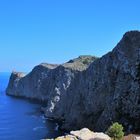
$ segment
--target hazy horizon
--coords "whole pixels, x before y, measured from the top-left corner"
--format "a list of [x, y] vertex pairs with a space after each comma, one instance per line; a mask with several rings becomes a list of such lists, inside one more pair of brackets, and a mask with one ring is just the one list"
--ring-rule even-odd
[[0, 67], [0, 72], [11, 72], [12, 70], [19, 71], [27, 72], [31, 71], [34, 66], [39, 64], [43, 62], [58, 64], [63, 63], [80, 55], [92, 55], [100, 57], [113, 49], [120, 40], [125, 32], [132, 30], [140, 30], [140, 15], [139, 17], [140, 9], [139, 10], [140, 1], [138, 0], [133, 1], [129, 0], [123, 0], [113, 1], [109, 0], [105, 1], [99, 0], [76, 0], [78, 1], [72, 0], [68, 1], [62, 0], [40, 0], [42, 1], [34, 0], [24, 0], [20, 1], [16, 0], [6, 0], [4, 1], [0, 1], [0, 20], [1, 18], [0, 27], [0, 53], [1, 51], [0, 60], [1, 60]]

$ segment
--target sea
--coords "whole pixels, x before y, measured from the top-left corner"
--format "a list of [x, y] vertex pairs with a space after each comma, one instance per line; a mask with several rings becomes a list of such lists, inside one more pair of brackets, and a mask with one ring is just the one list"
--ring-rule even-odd
[[8, 96], [6, 95], [5, 91], [9, 81], [10, 73], [0, 73], [0, 140], [40, 140], [46, 138], [50, 138], [59, 136], [63, 134], [63, 132], [59, 130], [58, 129], [58, 125], [56, 122], [48, 120], [48, 119], [44, 117], [44, 114], [40, 111], [41, 105], [41, 104], [27, 100]]

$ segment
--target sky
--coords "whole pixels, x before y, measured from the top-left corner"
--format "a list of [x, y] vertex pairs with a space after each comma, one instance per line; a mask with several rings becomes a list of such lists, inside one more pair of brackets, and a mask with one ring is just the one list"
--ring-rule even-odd
[[54, 63], [64, 63], [70, 59], [78, 57], [80, 55], [92, 55], [100, 57], [113, 49], [122, 37], [126, 31], [135, 30], [140, 30], [140, 0], [0, 0], [0, 71], [3, 72], [20, 71], [27, 72], [31, 71], [34, 66], [39, 64], [43, 62]]

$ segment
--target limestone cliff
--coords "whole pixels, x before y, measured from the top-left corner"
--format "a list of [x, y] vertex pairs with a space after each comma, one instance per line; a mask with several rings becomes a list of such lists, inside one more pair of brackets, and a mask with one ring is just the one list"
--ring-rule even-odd
[[43, 101], [48, 101], [48, 105], [49, 103], [51, 107], [55, 104], [53, 104], [51, 105], [52, 102], [55, 102], [54, 99], [51, 100], [51, 98], [55, 98], [57, 100], [56, 98], [60, 98], [57, 95], [65, 92], [71, 83], [71, 81], [75, 75], [77, 73], [86, 69], [90, 64], [92, 62], [96, 59], [98, 59], [96, 57], [88, 56], [84, 55], [86, 56], [81, 56], [78, 58], [71, 60], [68, 62], [61, 65], [55, 65], [44, 63], [41, 64], [37, 66], [28, 74], [27, 75], [23, 73], [19, 72], [13, 72], [11, 75], [10, 79], [6, 92], [9, 95], [21, 97], [24, 97], [33, 99], [37, 99]]
[[43, 64], [41, 64], [37, 66], [28, 74], [27, 75], [23, 73], [15, 72], [12, 73], [10, 79], [7, 90], [6, 91], [7, 94], [10, 95], [21, 97], [31, 98], [32, 99], [45, 100], [44, 96], [40, 93], [40, 88], [42, 80], [45, 79], [50, 71], [51, 70], [57, 67], [57, 65], [54, 65], [42, 63]]
[[122, 39], [118, 44], [113, 50], [113, 51], [107, 54], [101, 58], [92, 63], [89, 68], [85, 71], [79, 74], [74, 80], [67, 92], [66, 96], [64, 96], [56, 107], [53, 113], [56, 117], [60, 115], [65, 120], [62, 127], [64, 128], [71, 129], [75, 126], [75, 128], [87, 127], [94, 130], [101, 130], [105, 131], [108, 126], [114, 121], [118, 121], [124, 125], [127, 131], [134, 131], [132, 130], [139, 131], [140, 129], [140, 32], [134, 31], [132, 32], [128, 32], [124, 35]]
[[62, 128], [70, 130], [76, 128], [74, 129], [79, 129], [85, 127], [89, 128], [96, 131], [105, 131], [106, 129], [112, 122], [117, 121], [123, 124], [126, 131], [140, 131], [140, 31], [132, 31], [125, 34], [122, 39], [112, 51], [100, 58], [92, 62], [88, 68], [88, 66], [84, 67], [87, 62], [82, 60], [82, 64], [79, 67], [79, 62], [76, 60], [69, 61], [68, 63], [51, 68], [40, 69], [45, 73], [45, 77], [41, 78], [41, 83], [37, 84], [41, 77], [41, 73], [39, 72], [31, 76], [29, 75], [23, 77], [15, 76], [13, 73], [7, 89], [7, 94], [12, 95], [17, 95], [36, 98], [48, 101], [45, 111], [46, 116], [51, 117], [57, 119], [63, 120]]

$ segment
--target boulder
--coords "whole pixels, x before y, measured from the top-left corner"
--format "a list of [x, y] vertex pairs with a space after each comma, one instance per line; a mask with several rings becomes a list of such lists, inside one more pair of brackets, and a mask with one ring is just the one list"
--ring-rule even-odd
[[81, 129], [80, 131], [71, 131], [70, 134], [76, 137], [80, 140], [111, 140], [111, 138], [107, 135], [103, 133], [96, 133], [98, 132], [95, 133], [86, 128], [83, 128], [85, 129]]
[[84, 128], [78, 131], [72, 131], [71, 130], [70, 135], [66, 135], [66, 136], [59, 137], [53, 140], [111, 140], [111, 138], [107, 135], [103, 133], [95, 133], [86, 128]]

